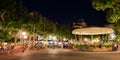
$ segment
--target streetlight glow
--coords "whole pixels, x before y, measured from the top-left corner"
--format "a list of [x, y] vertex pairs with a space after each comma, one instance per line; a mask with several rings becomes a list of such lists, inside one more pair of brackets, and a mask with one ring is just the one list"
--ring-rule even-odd
[[23, 37], [25, 34], [26, 36], [26, 32], [22, 32]]
[[63, 38], [64, 42], [66, 39], [67, 38]]
[[27, 39], [29, 37], [25, 35], [25, 36], [22, 37], [25, 39]]
[[56, 40], [56, 36], [53, 36], [53, 40]]

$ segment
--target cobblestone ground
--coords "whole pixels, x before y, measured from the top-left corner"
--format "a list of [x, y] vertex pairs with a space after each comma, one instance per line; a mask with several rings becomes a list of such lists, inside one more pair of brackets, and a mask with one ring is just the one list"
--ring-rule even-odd
[[44, 49], [39, 50], [27, 51], [20, 56], [21, 55], [11, 56], [0, 56], [0, 60], [120, 60], [120, 52], [84, 52], [72, 51], [60, 49], [46, 49], [48, 50]]

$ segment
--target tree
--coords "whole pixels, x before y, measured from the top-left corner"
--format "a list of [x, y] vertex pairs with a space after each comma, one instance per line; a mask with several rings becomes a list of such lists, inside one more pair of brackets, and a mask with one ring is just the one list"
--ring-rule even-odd
[[[30, 38], [35, 34], [38, 34], [46, 36], [53, 34], [54, 34], [54, 33], [56, 29], [56, 27], [55, 23], [51, 22], [53, 21], [48, 21], [50, 20], [40, 14], [39, 12], [35, 11], [32, 12], [30, 12], [30, 14], [25, 18], [28, 19], [24, 22], [23, 23], [23, 27], [22, 28], [26, 30], [30, 33]], [[31, 39], [29, 39], [29, 40], [30, 40]]]
[[59, 28], [60, 30], [57, 29], [57, 25], [56, 23], [51, 21], [47, 18], [41, 15], [39, 12], [35, 11], [29, 13], [27, 9], [23, 6], [21, 0], [0, 0], [0, 39], [7, 40], [11, 40], [9, 39], [13, 38], [16, 40], [14, 41], [16, 44], [17, 38], [17, 34], [19, 30], [24, 30], [28, 32], [29, 34], [30, 32], [30, 36], [31, 36], [36, 33], [39, 34], [43, 34], [45, 36], [49, 35], [53, 34], [51, 35], [56, 35], [58, 32], [60, 36], [64, 36], [66, 37], [70, 35], [71, 33], [71, 29], [69, 29], [69, 26], [65, 25], [59, 25]]
[[59, 36], [60, 39], [64, 38], [68, 38], [69, 39], [73, 38], [72, 31], [72, 27], [68, 24], [57, 24], [57, 28], [56, 32], [57, 36]]
[[119, 25], [120, 21], [120, 0], [92, 0], [92, 5], [95, 9], [99, 11], [100, 10], [104, 11], [105, 12], [106, 12], [107, 21], [114, 24], [114, 29], [116, 33], [117, 37], [116, 36], [116, 40], [118, 40], [120, 35], [119, 32], [120, 34], [120, 23]]
[[17, 1], [18, 0], [8, 0], [10, 1], [4, 0], [0, 0], [0, 26], [2, 26], [2, 29], [0, 33], [3, 33], [0, 35], [1, 37], [1, 39], [5, 40], [9, 40], [14, 37], [15, 37], [15, 35], [20, 28], [21, 30], [22, 22], [26, 19], [24, 17], [26, 16], [27, 12], [27, 11], [22, 5], [21, 0]]
[[119, 21], [120, 19], [120, 0], [92, 0], [92, 5], [96, 10], [100, 11], [101, 10], [106, 12], [107, 16], [107, 21], [111, 23], [115, 23]]

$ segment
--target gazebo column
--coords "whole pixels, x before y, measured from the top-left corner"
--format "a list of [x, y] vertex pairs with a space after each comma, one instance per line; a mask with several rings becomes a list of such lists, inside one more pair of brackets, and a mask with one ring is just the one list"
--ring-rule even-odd
[[105, 37], [105, 43], [108, 42], [108, 34], [106, 34]]
[[82, 43], [82, 35], [80, 35], [80, 43]]
[[77, 37], [75, 33], [75, 40], [77, 40]]
[[104, 38], [104, 34], [102, 34], [102, 39], [101, 37], [103, 44], [105, 39]]
[[110, 41], [108, 40], [109, 38], [109, 34], [107, 34], [107, 40], [106, 38], [107, 41], [106, 42]]
[[93, 39], [93, 35], [91, 35], [91, 43], [94, 44], [92, 43]]
[[78, 38], [80, 42], [80, 35], [78, 35]]

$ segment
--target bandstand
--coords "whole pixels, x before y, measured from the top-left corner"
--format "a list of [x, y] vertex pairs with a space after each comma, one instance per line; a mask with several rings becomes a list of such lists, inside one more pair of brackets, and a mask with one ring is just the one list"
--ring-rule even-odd
[[[98, 44], [98, 45], [107, 43], [111, 40], [109, 38], [111, 33], [112, 35], [114, 32], [114, 30], [110, 28], [104, 27], [86, 27], [88, 28], [83, 28], [75, 29], [72, 31], [72, 35], [73, 33], [78, 41], [79, 39], [79, 43], [85, 45], [93, 45]], [[101, 51], [104, 50], [99, 48], [100, 52]], [[97, 36], [97, 37], [96, 38], [96, 36]], [[111, 48], [110, 49], [111, 51]], [[94, 50], [94, 49], [93, 48], [93, 50]], [[107, 50], [106, 49], [106, 51], [107, 51]]]
[[[79, 40], [83, 40], [84, 39], [83, 36], [87, 36], [85, 35], [90, 36], [90, 40], [89, 38], [91, 44], [92, 42], [93, 44], [94, 36], [97, 35], [102, 36], [100, 37], [103, 42], [108, 42], [109, 40], [109, 35], [115, 32], [114, 31], [114, 30], [110, 28], [102, 27], [90, 27], [86, 28], [83, 28], [75, 29], [72, 31], [72, 35], [73, 33], [76, 37], [76, 35], [81, 36], [77, 38], [79, 38]], [[99, 40], [98, 38], [96, 41]], [[86, 39], [85, 39], [86, 41], [88, 40]]]

